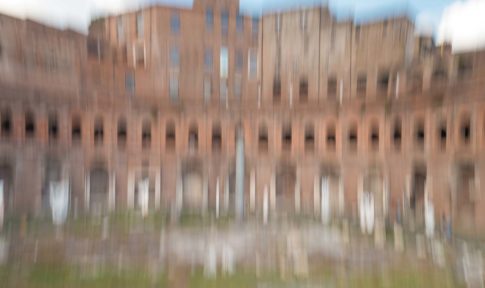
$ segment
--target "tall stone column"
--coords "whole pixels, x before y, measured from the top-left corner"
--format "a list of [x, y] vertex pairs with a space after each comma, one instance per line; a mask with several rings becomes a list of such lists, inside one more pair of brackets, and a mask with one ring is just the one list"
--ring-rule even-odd
[[256, 201], [256, 174], [254, 168], [252, 171], [251, 169], [250, 180], [250, 211], [253, 212], [255, 211]]
[[155, 183], [155, 208], [156, 210], [160, 209], [160, 205], [161, 187], [161, 173], [160, 168], [158, 168], [154, 170], [156, 170]]
[[127, 206], [129, 209], [133, 209], [134, 207], [134, 197], [135, 181], [134, 176], [135, 176], [133, 171], [129, 171], [128, 173], [127, 186]]
[[319, 217], [318, 216], [320, 213], [321, 204], [320, 195], [320, 182], [319, 175], [316, 175], [314, 179], [314, 211], [315, 217]]
[[115, 207], [116, 195], [116, 174], [113, 172], [110, 176], [109, 182], [108, 201], [109, 211], [114, 211]]
[[243, 135], [241, 130], [239, 130], [238, 133], [236, 148], [236, 178], [235, 201], [236, 201], [235, 205], [236, 219], [239, 221], [243, 219], [244, 213], [244, 177], [245, 179], [244, 172], [245, 168], [244, 157], [245, 152], [244, 149], [244, 142]]
[[2, 230], [3, 226], [4, 219], [5, 205], [5, 201], [3, 200], [7, 197], [4, 197], [4, 181], [0, 179], [0, 231]]
[[300, 170], [298, 170], [297, 175], [297, 179], [296, 179], [294, 195], [295, 206], [295, 210], [296, 214], [300, 214], [301, 204], [301, 182], [300, 184], [301, 178], [300, 180], [301, 175]]
[[85, 208], [88, 212], [89, 211], [90, 201], [90, 174], [88, 171], [88, 173], [85, 177]]

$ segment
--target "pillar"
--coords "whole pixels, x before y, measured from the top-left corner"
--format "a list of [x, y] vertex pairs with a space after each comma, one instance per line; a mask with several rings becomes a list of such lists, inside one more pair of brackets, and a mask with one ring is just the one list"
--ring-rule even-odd
[[239, 129], [236, 147], [236, 180], [235, 199], [236, 203], [235, 208], [236, 220], [242, 220], [244, 213], [244, 172], [245, 168], [244, 157], [244, 141], [241, 129], [240, 131]]

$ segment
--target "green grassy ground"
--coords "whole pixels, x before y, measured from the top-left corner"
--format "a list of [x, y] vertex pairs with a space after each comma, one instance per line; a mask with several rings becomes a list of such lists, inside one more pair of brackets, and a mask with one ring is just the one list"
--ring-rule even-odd
[[134, 287], [139, 288], [147, 287], [231, 288], [268, 287], [333, 287], [384, 288], [388, 287], [397, 288], [422, 287], [431, 288], [464, 287], [457, 284], [452, 275], [451, 271], [426, 267], [417, 268], [407, 265], [384, 272], [338, 272], [332, 267], [327, 267], [317, 271], [313, 271], [309, 277], [304, 279], [289, 276], [283, 279], [278, 275], [273, 273], [257, 276], [254, 272], [240, 270], [230, 276], [221, 276], [214, 278], [206, 278], [200, 268], [193, 272], [183, 271], [177, 274], [170, 280], [162, 273], [154, 277], [140, 270], [117, 271], [109, 269], [105, 269], [93, 275], [87, 276], [82, 274], [77, 268], [51, 263], [45, 263], [25, 267], [13, 265], [7, 266], [0, 266], [0, 287], [9, 288], [55, 288], [59, 287], [80, 288]]

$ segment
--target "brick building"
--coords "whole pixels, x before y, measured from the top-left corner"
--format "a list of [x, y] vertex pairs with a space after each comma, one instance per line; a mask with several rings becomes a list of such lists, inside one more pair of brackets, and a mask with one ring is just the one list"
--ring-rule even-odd
[[372, 197], [375, 221], [401, 219], [414, 229], [422, 229], [427, 208], [436, 220], [451, 219], [455, 230], [467, 233], [485, 233], [485, 216], [480, 208], [485, 205], [481, 180], [485, 178], [485, 82], [485, 51], [452, 54], [450, 45], [435, 46], [431, 37], [416, 34], [412, 23], [405, 15], [368, 23], [335, 20], [327, 7], [305, 8], [253, 18], [239, 14], [237, 0], [196, 0], [191, 9], [157, 6], [93, 20], [86, 35], [0, 15], [0, 177], [3, 181], [4, 210], [7, 216], [26, 214], [41, 216], [49, 212], [49, 182], [69, 182], [69, 213], [104, 213], [118, 209], [136, 209], [148, 205], [148, 210], [234, 213], [248, 217], [262, 217], [266, 205], [271, 218], [304, 215], [328, 221], [342, 217], [358, 221], [366, 195]]

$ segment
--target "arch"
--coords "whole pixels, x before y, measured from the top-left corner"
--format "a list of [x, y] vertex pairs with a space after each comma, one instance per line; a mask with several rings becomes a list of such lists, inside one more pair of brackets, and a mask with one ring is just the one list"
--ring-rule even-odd
[[313, 152], [315, 147], [315, 134], [314, 127], [313, 123], [307, 123], [305, 127], [304, 136], [304, 148], [306, 152]]
[[199, 135], [198, 126], [196, 122], [194, 122], [189, 126], [188, 141], [188, 145], [189, 151], [197, 151], [198, 149], [199, 139]]
[[127, 122], [125, 117], [123, 116], [122, 116], [118, 119], [117, 126], [117, 143], [119, 148], [123, 148], [126, 146], [127, 140]]
[[220, 122], [217, 121], [213, 123], [212, 128], [212, 135], [211, 139], [212, 149], [213, 152], [220, 152], [222, 149], [222, 130]]
[[349, 125], [347, 131], [347, 145], [349, 150], [352, 151], [356, 151], [358, 146], [358, 126], [356, 122], [354, 121], [352, 121]]
[[184, 210], [190, 213], [198, 213], [202, 211], [204, 199], [203, 175], [202, 170], [202, 165], [199, 161], [195, 160], [187, 161], [183, 164], [182, 182], [182, 188], [183, 194], [182, 201]]
[[374, 151], [379, 149], [380, 138], [380, 134], [379, 123], [376, 119], [372, 119], [370, 123], [369, 136], [370, 146], [373, 151], [374, 149]]
[[285, 122], [282, 127], [282, 132], [281, 136], [282, 148], [283, 151], [291, 151], [292, 145], [292, 127], [290, 122]]
[[97, 163], [92, 166], [89, 172], [89, 207], [91, 212], [95, 215], [100, 215], [105, 213], [108, 209], [109, 185], [109, 176], [108, 171], [105, 165], [101, 163]]
[[49, 140], [54, 140], [54, 141], [58, 139], [59, 132], [59, 128], [58, 117], [57, 113], [53, 112], [51, 113], [49, 113], [48, 120], [48, 132]]
[[78, 115], [74, 115], [71, 120], [71, 141], [76, 144], [77, 143], [81, 142], [82, 138], [82, 130], [81, 117]]
[[282, 215], [286, 215], [295, 213], [295, 196], [296, 174], [296, 170], [295, 166], [289, 163], [281, 163], [277, 168], [276, 178], [275, 197], [275, 203], [277, 214]]
[[152, 141], [152, 124], [150, 120], [149, 119], [145, 119], [142, 123], [142, 129], [141, 133], [142, 147], [144, 149], [148, 149], [151, 147]]
[[415, 119], [414, 124], [414, 142], [417, 147], [417, 148], [422, 149], [424, 148], [426, 139], [425, 122], [425, 121], [424, 117], [420, 116], [419, 116]]
[[402, 129], [403, 129], [402, 125], [402, 121], [401, 117], [397, 116], [394, 120], [393, 125], [392, 123], [391, 142], [395, 150], [399, 151], [401, 149], [402, 141]]
[[12, 132], [12, 113], [10, 108], [4, 108], [1, 112], [1, 133], [2, 137], [7, 138], [11, 136]]
[[94, 132], [93, 130], [94, 143], [97, 145], [102, 145], [104, 141], [104, 126], [103, 119], [101, 116], [97, 116], [95, 119], [94, 124]]
[[175, 124], [173, 120], [168, 120], [166, 124], [165, 133], [165, 147], [167, 151], [171, 151], [175, 150], [176, 140], [176, 129]]
[[269, 147], [268, 129], [266, 123], [262, 122], [261, 124], [260, 122], [258, 133], [258, 148], [260, 153], [265, 153], [268, 151]]
[[318, 203], [319, 207], [320, 205], [321, 217], [322, 222], [326, 224], [336, 217], [340, 216], [343, 212], [344, 197], [341, 182], [339, 170], [335, 167], [328, 165], [322, 164], [320, 170], [320, 182], [319, 193], [320, 203]]
[[463, 145], [468, 145], [471, 143], [472, 135], [472, 120], [471, 116], [469, 112], [463, 112], [460, 117], [459, 127], [460, 143]]
[[28, 138], [32, 138], [35, 136], [36, 130], [36, 126], [34, 113], [30, 110], [27, 110], [24, 115], [24, 132], [26, 137]]
[[334, 151], [336, 148], [337, 137], [336, 130], [336, 126], [334, 121], [332, 121], [328, 123], [326, 129], [326, 146], [328, 150]]

